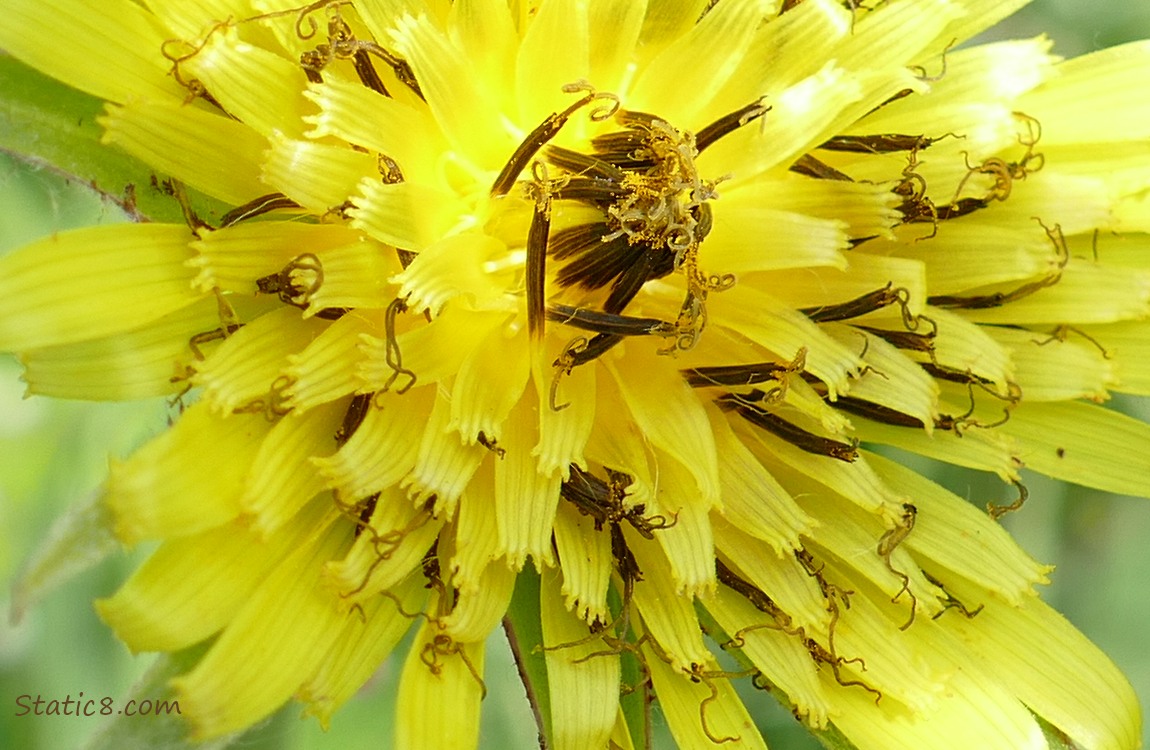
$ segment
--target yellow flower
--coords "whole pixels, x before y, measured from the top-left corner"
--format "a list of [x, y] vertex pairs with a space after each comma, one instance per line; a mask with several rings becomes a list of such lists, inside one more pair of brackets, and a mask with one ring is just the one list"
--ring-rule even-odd
[[221, 215], [60, 233], [0, 259], [0, 349], [20, 352], [31, 393], [108, 401], [175, 393], [188, 405], [173, 427], [111, 470], [105, 499], [122, 542], [160, 541], [154, 555], [98, 610], [134, 651], [176, 651], [213, 638], [201, 661], [173, 684], [194, 737], [214, 737], [251, 726], [294, 696], [325, 724], [414, 626], [417, 631], [402, 672], [395, 732], [399, 748], [476, 746], [486, 638], [513, 604], [541, 629], [547, 696], [538, 709], [553, 748], [629, 747], [645, 737], [642, 706], [656, 698], [680, 747], [765, 747], [732, 681], [751, 674], [813, 728], [836, 732], [859, 748], [1045, 748], [1037, 714], [1083, 748], [1136, 748], [1142, 731], [1135, 695], [1111, 662], [1034, 593], [1050, 571], [1024, 554], [990, 516], [875, 450], [884, 445], [996, 474], [1025, 497], [1021, 467], [1114, 492], [1150, 496], [1150, 427], [1100, 406], [1110, 392], [1150, 393], [1150, 100], [1136, 93], [1150, 74], [1150, 44], [1133, 44], [1062, 63], [1044, 38], [953, 49], [1024, 3], [993, 0], [902, 0], [849, 9], [828, 0], [323, 1], [300, 9], [280, 0], [8, 0], [0, 47], [67, 84], [106, 99], [105, 140], [187, 186], [236, 207]]

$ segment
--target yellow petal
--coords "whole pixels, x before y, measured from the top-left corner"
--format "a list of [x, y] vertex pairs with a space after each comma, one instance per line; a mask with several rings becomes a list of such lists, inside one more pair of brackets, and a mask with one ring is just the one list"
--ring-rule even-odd
[[[387, 340], [367, 335], [361, 337], [362, 360], [357, 369], [357, 375], [364, 384], [364, 390], [390, 390], [445, 381], [458, 372], [464, 360], [471, 355], [477, 343], [484, 340], [495, 327], [505, 322], [508, 316], [502, 313], [483, 313], [449, 307], [430, 325], [415, 324], [414, 328], [399, 333], [394, 343], [401, 361], [397, 361]], [[402, 366], [407, 372], [397, 372], [397, 366]]]
[[967, 321], [960, 315], [951, 311], [932, 307], [927, 309], [926, 314], [938, 327], [934, 341], [935, 357], [940, 365], [962, 372], [969, 372], [999, 385], [1001, 391], [1013, 375], [1013, 367], [1008, 352], [996, 343], [984, 329]]
[[333, 323], [300, 352], [288, 355], [283, 374], [291, 383], [283, 389], [283, 408], [306, 410], [346, 395], [356, 390], [360, 383], [355, 374], [355, 368], [359, 361], [360, 336], [378, 332], [380, 328], [376, 321], [357, 311], [352, 311]]
[[614, 366], [608, 366], [637, 425], [651, 445], [665, 452], [687, 470], [693, 479], [702, 503], [708, 506], [717, 501], [719, 493], [718, 459], [707, 415], [694, 391], [686, 383], [677, 371], [667, 366], [667, 360], [649, 347], [628, 347], [626, 356]]
[[[636, 110], [656, 112], [675, 112], [677, 120], [693, 127], [704, 127], [709, 122], [699, 122], [699, 113], [710, 101], [709, 96], [720, 89], [739, 67], [745, 53], [768, 18], [778, 12], [776, 0], [735, 0], [713, 8], [694, 25], [665, 48], [651, 61], [635, 83], [633, 94]], [[706, 60], [706, 65], [682, 66], [684, 60]], [[684, 91], [698, 92], [685, 98]]]
[[495, 513], [497, 521], [499, 545], [509, 565], [518, 571], [530, 555], [538, 568], [554, 564], [551, 539], [559, 496], [560, 477], [558, 473], [544, 474], [538, 468], [532, 450], [536, 437], [534, 414], [536, 399], [523, 397], [507, 419], [497, 447], [505, 452], [499, 455], [494, 468]]
[[456, 40], [469, 62], [474, 68], [477, 78], [485, 84], [485, 93], [493, 99], [501, 111], [511, 111], [515, 90], [506, 83], [513, 80], [516, 54], [520, 43], [511, 7], [503, 0], [461, 0], [452, 3], [448, 23], [449, 32]]
[[137, 4], [128, 0], [65, 2], [61, 0], [12, 0], [4, 5], [5, 21], [0, 30], [0, 48], [32, 66], [74, 87], [100, 98], [121, 102], [133, 97], [179, 101], [185, 93], [167, 74], [171, 63], [158, 54], [166, 35], [160, 24]]
[[994, 679], [960, 672], [949, 679], [947, 693], [931, 708], [914, 712], [903, 710], [892, 701], [882, 700], [878, 706], [871, 695], [858, 688], [839, 689], [834, 693], [835, 723], [859, 750], [916, 750], [927, 747], [943, 750], [965, 750], [973, 746], [990, 750], [1045, 750], [1048, 746], [1039, 727], [1025, 707], [999, 686]]
[[439, 134], [427, 112], [380, 95], [360, 84], [332, 78], [310, 86], [306, 96], [320, 108], [319, 114], [304, 116], [304, 120], [314, 126], [306, 135], [311, 138], [321, 139], [327, 136], [336, 136], [348, 142], [386, 155], [397, 163], [406, 179], [419, 183], [426, 183], [436, 176], [434, 154], [443, 148]]
[[399, 264], [394, 252], [368, 240], [362, 240], [318, 255], [323, 269], [323, 281], [309, 300], [308, 313], [314, 314], [326, 308], [385, 308], [393, 297], [393, 286], [389, 281], [390, 277], [399, 271]]
[[453, 148], [475, 164], [489, 170], [497, 170], [516, 145], [511, 135], [502, 128], [500, 118], [483, 96], [484, 88], [477, 80], [470, 63], [463, 55], [433, 24], [426, 16], [415, 18], [409, 16], [388, 18], [389, 33], [397, 51], [410, 63], [436, 122]]
[[241, 512], [240, 499], [247, 471], [271, 425], [263, 414], [238, 414], [224, 420], [213, 416], [205, 404], [199, 403], [187, 409], [173, 427], [153, 440], [124, 461], [112, 463], [108, 485], [108, 503], [116, 518], [116, 534], [128, 545], [146, 538], [161, 538], [191, 534], [228, 522]]
[[656, 450], [655, 455], [658, 470], [659, 484], [654, 500], [647, 509], [648, 513], [666, 519], [666, 528], [653, 532], [670, 563], [676, 594], [692, 597], [711, 591], [715, 587], [714, 568], [714, 543], [709, 514], [715, 502], [691, 488], [691, 474], [688, 469], [662, 451]]
[[672, 574], [671, 565], [660, 545], [651, 545], [627, 528], [624, 532], [628, 545], [642, 572], [642, 579], [634, 583], [633, 607], [637, 607], [646, 628], [663, 648], [673, 663], [675, 669], [689, 671], [691, 664], [703, 664], [711, 657], [703, 642], [699, 624], [693, 606], [693, 597], [681, 596], [674, 593], [679, 588]]
[[193, 671], [172, 681], [173, 688], [197, 739], [206, 739], [244, 728], [267, 716], [287, 700], [320, 668], [347, 618], [359, 615], [341, 613], [334, 605], [334, 596], [321, 582], [322, 563], [337, 554], [348, 538], [345, 527], [331, 527], [321, 537], [299, 547], [289, 558], [281, 563], [251, 596]]
[[[1141, 721], [1138, 700], [1126, 679], [1108, 658], [1061, 615], [1036, 597], [1030, 597], [1017, 608], [989, 601], [983, 613], [972, 619], [954, 618], [952, 627], [981, 666], [1032, 710], [1055, 725], [1081, 746], [1101, 750], [1121, 750], [1138, 747], [1141, 735]], [[961, 597], [970, 595], [960, 587], [955, 591]]]
[[205, 532], [165, 541], [112, 596], [95, 602], [100, 616], [133, 651], [175, 651], [197, 643], [217, 632], [230, 621], [277, 564], [314, 533], [314, 528], [330, 510], [330, 505], [315, 503], [288, 523], [281, 533], [268, 540], [236, 523], [225, 524]]
[[800, 546], [799, 535], [808, 531], [813, 522], [786, 491], [732, 431], [725, 416], [712, 409], [711, 420], [719, 456], [722, 506], [721, 513], [732, 525], [749, 535], [767, 541], [778, 554], [785, 554]]
[[781, 471], [791, 470], [805, 476], [809, 480], [827, 487], [847, 498], [866, 511], [895, 518], [901, 515], [901, 499], [884, 486], [862, 457], [850, 463], [823, 456], [815, 457], [783, 439], [753, 427], [737, 424], [736, 432], [763, 463], [778, 478]]
[[129, 99], [124, 105], [107, 105], [105, 115], [97, 119], [106, 131], [102, 142], [115, 145], [159, 171], [209, 195], [231, 204], [243, 204], [269, 192], [260, 178], [260, 161], [267, 144], [266, 140], [245, 125], [213, 112], [183, 105], [178, 101]]
[[1113, 390], [1142, 395], [1150, 395], [1150, 328], [1141, 321], [1128, 321], [1105, 325], [1076, 327], [1084, 334], [1104, 347], [1114, 370], [1115, 382], [1110, 385]]
[[520, 110], [517, 114], [530, 129], [551, 112], [561, 110], [569, 104], [573, 95], [563, 92], [564, 85], [589, 79], [587, 3], [579, 0], [558, 0], [540, 4], [521, 42], [516, 63], [515, 89]]
[[271, 148], [266, 154], [261, 178], [264, 182], [314, 213], [322, 216], [330, 210], [337, 210], [352, 198], [359, 190], [361, 179], [378, 179], [379, 169], [377, 160], [370, 155], [345, 147], [289, 138], [277, 131], [270, 136]]
[[1001, 429], [1018, 441], [1020, 457], [1028, 467], [1058, 479], [1117, 493], [1139, 496], [1150, 496], [1150, 425], [1120, 413], [1092, 404], [1068, 402], [1054, 403], [1024, 404], [1013, 412], [1010, 419]]
[[768, 680], [785, 694], [787, 700], [794, 708], [797, 717], [805, 719], [812, 726], [819, 728], [826, 727], [830, 706], [814, 662], [799, 638], [783, 632], [776, 624], [744, 598], [725, 586], [720, 586], [715, 597], [705, 600], [704, 605], [742, 652]]
[[268, 432], [255, 457], [240, 501], [245, 513], [251, 517], [252, 529], [265, 537], [293, 517], [305, 503], [324, 489], [323, 478], [309, 459], [331, 453], [335, 448], [333, 437], [346, 410], [345, 404], [319, 407], [305, 413], [295, 412], [285, 416]]
[[307, 84], [305, 75], [298, 63], [241, 40], [235, 30], [230, 28], [213, 33], [199, 51], [180, 65], [181, 75], [198, 79], [226, 111], [265, 137], [279, 132], [289, 136], [298, 136], [302, 130], [301, 116], [310, 109], [302, 93]]
[[945, 45], [953, 39], [960, 43], [1001, 21], [1026, 4], [1028, 0], [962, 0], [958, 4], [965, 12], [952, 20], [938, 37]]
[[[506, 249], [501, 242], [487, 235], [463, 234], [445, 238], [421, 250], [408, 268], [394, 278], [401, 286], [398, 296], [408, 298], [408, 306], [415, 310], [429, 309], [434, 316], [440, 313], [448, 302], [458, 298], [470, 307], [480, 309], [507, 309], [508, 305], [503, 293], [502, 274], [488, 274], [483, 270], [488, 261], [506, 253]], [[420, 240], [394, 237], [397, 248], [421, 248]], [[368, 233], [384, 241], [389, 240], [366, 228]], [[421, 218], [427, 220], [429, 212], [420, 212]]]
[[995, 307], [982, 310], [963, 310], [963, 316], [972, 321], [986, 323], [1036, 324], [1058, 325], [1068, 323], [1108, 323], [1150, 316], [1150, 270], [1131, 270], [1071, 257], [1056, 283], [1015, 301], [1004, 307]]
[[816, 583], [801, 566], [793, 555], [774, 557], [762, 554], [754, 540], [739, 529], [723, 521], [717, 521], [714, 525], [716, 544], [722, 558], [742, 577], [752, 583], [775, 601], [791, 618], [796, 626], [812, 632], [826, 630], [828, 620], [825, 601]]
[[515, 586], [517, 571], [509, 566], [504, 559], [495, 559], [488, 564], [477, 577], [475, 584], [465, 591], [460, 591], [450, 614], [440, 619], [444, 632], [455, 641], [463, 643], [483, 642], [497, 628], [507, 612]]
[[[680, 747], [703, 747], [745, 748], [756, 750], [766, 750], [766, 745], [729, 679], [721, 674], [693, 679], [662, 661], [651, 647], [644, 647], [643, 652], [653, 685], [672, 733]], [[703, 671], [719, 672], [712, 658], [698, 662]]]
[[926, 270], [928, 286], [932, 295], [950, 295], [988, 285], [1027, 279], [1041, 275], [1054, 267], [1056, 263], [1050, 241], [1040, 232], [1033, 231], [1029, 228], [990, 228], [986, 225], [949, 223], [939, 228], [938, 236], [925, 243], [899, 243], [876, 240], [868, 245], [866, 252], [885, 253], [922, 262]]
[[832, 396], [848, 390], [848, 378], [856, 373], [862, 364], [856, 353], [830, 338], [805, 316], [756, 290], [736, 284], [733, 288], [711, 295], [707, 302], [709, 315], [715, 320], [722, 320], [725, 327], [740, 333], [773, 352], [785, 361], [792, 361], [800, 350], [806, 347], [806, 370], [827, 384]]
[[521, 400], [529, 375], [529, 349], [526, 343], [527, 331], [516, 325], [497, 326], [476, 348], [468, 359], [464, 360], [455, 381], [451, 397], [451, 420], [447, 428], [458, 432], [466, 443], [473, 443], [481, 432], [488, 440], [499, 441], [502, 437], [504, 423], [514, 406]]
[[397, 645], [412, 623], [411, 613], [421, 611], [427, 596], [423, 577], [414, 574], [392, 591], [396, 599], [377, 597], [361, 605], [363, 618], [352, 616], [345, 620], [342, 631], [335, 640], [335, 646], [313, 676], [300, 689], [296, 697], [309, 704], [304, 714], [316, 716], [324, 729], [328, 728], [335, 712], [367, 682]]
[[589, 60], [591, 68], [590, 79], [608, 91], [617, 91], [631, 62], [630, 51], [634, 49], [644, 21], [646, 3], [633, 0], [591, 0], [588, 11]]
[[[846, 224], [840, 220], [816, 218], [802, 213], [781, 210], [756, 203], [749, 205], [737, 200], [740, 192], [732, 191], [729, 201], [724, 201], [723, 212], [716, 212], [712, 230], [699, 250], [699, 263], [709, 271], [726, 274], [826, 266], [843, 269], [847, 262], [842, 252], [849, 247]], [[771, 226], [773, 230], [765, 237], [757, 228]]]
[[64, 398], [94, 400], [130, 400], [175, 393], [184, 389], [187, 367], [194, 358], [187, 342], [196, 334], [216, 328], [220, 324], [217, 300], [210, 298], [196, 302], [137, 329], [85, 341], [33, 349], [20, 354], [29, 393]]
[[1115, 379], [1113, 365], [1096, 346], [1087, 341], [1080, 343], [1064, 337], [1021, 329], [987, 326], [986, 331], [1009, 351], [1015, 366], [1014, 380], [1021, 389], [1027, 403], [1046, 401], [1065, 401], [1083, 398], [1101, 402], [1107, 398], [1107, 388]]
[[598, 639], [590, 639], [587, 624], [567, 610], [560, 592], [558, 572], [547, 570], [541, 575], [540, 592], [540, 615], [550, 697], [551, 732], [548, 738], [550, 745], [559, 750], [575, 750], [604, 747], [615, 725], [618, 708], [620, 684], [620, 654], [604, 653], [605, 645]]
[[[924, 266], [920, 261], [888, 256], [866, 254], [857, 251], [850, 254], [845, 268], [813, 267], [799, 273], [787, 272], [765, 273], [758, 277], [780, 300], [796, 308], [816, 308], [827, 305], [844, 303], [883, 288], [889, 284], [893, 290], [906, 289], [906, 310], [911, 315], [922, 314], [927, 294], [927, 287]], [[902, 304], [889, 304], [884, 307], [856, 318], [861, 321], [897, 322], [902, 329]]]
[[583, 620], [605, 623], [610, 619], [607, 604], [607, 594], [613, 562], [608, 531], [595, 529], [593, 521], [580, 513], [569, 503], [561, 503], [558, 508], [553, 532], [563, 578], [562, 590], [566, 607]]
[[282, 391], [289, 383], [279, 375], [287, 363], [288, 355], [303, 349], [323, 331], [327, 323], [318, 319], [302, 319], [297, 309], [284, 307], [262, 316], [241, 328], [225, 340], [223, 344], [204, 361], [196, 365], [195, 385], [204, 386], [203, 399], [221, 416], [240, 409], [263, 411], [282, 407]]
[[1047, 575], [1052, 569], [1033, 560], [999, 524], [992, 522], [982, 510], [908, 468], [886, 458], [868, 453], [868, 461], [880, 477], [893, 489], [909, 497], [918, 510], [914, 529], [905, 542], [917, 555], [925, 568], [940, 565], [993, 592], [1016, 605], [1032, 594], [1034, 584], [1048, 583]]
[[433, 404], [434, 389], [421, 388], [402, 394], [376, 394], [363, 421], [353, 435], [333, 456], [315, 459], [315, 464], [330, 485], [346, 499], [359, 499], [397, 483], [411, 470], [415, 463], [422, 429], [421, 418]]
[[[380, 492], [366, 526], [362, 529], [343, 559], [326, 562], [324, 575], [329, 585], [340, 593], [340, 607], [351, 609], [358, 603], [375, 597], [379, 591], [388, 590], [397, 585], [417, 569], [442, 528], [442, 520], [434, 518], [422, 508], [418, 508], [398, 489], [390, 488]], [[353, 515], [355, 511], [342, 501], [345, 514]], [[345, 530], [351, 524], [340, 524]]]
[[422, 500], [436, 496], [436, 513], [450, 518], [454, 513], [455, 504], [489, 451], [477, 443], [463, 443], [458, 432], [450, 428], [451, 404], [446, 396], [437, 392], [433, 408], [426, 418], [415, 465], [403, 482], [403, 487], [411, 487], [411, 493]]
[[878, 336], [841, 324], [825, 324], [822, 329], [845, 345], [862, 338], [865, 352], [863, 358], [869, 369], [851, 384], [849, 396], [882, 405], [918, 419], [930, 430], [938, 413], [937, 406], [939, 388], [932, 378], [916, 363], [904, 356], [892, 345]]
[[196, 240], [190, 244], [197, 254], [188, 264], [200, 271], [194, 282], [197, 288], [207, 292], [215, 288], [227, 291], [255, 294], [257, 290], [256, 279], [281, 272], [289, 263], [305, 254], [301, 252], [305, 247], [308, 252], [326, 255], [328, 250], [357, 242], [358, 235], [341, 224], [306, 224], [290, 222], [250, 222], [215, 230], [201, 229]]
[[454, 525], [454, 535], [450, 541], [453, 548], [441, 550], [440, 554], [449, 556], [452, 585], [468, 592], [478, 591], [483, 573], [500, 554], [493, 485], [493, 472], [489, 463], [485, 463], [479, 470], [460, 501]]
[[1043, 122], [1043, 144], [1086, 143], [1145, 139], [1150, 133], [1150, 105], [1141, 97], [1130, 97], [1129, 91], [1150, 72], [1150, 43], [1140, 41], [1094, 52], [1060, 64], [1057, 78], [1018, 100], [1018, 108]]
[[[422, 625], [411, 647], [404, 665], [397, 701], [395, 747], [399, 750], [422, 750], [433, 747], [445, 750], [468, 750], [478, 747], [479, 735], [480, 703], [485, 690], [482, 680], [486, 642], [458, 643], [449, 640], [432, 621]], [[450, 720], [436, 721], [433, 717], [442, 716], [445, 709], [450, 709]]]
[[87, 228], [54, 234], [0, 258], [0, 350], [14, 350], [77, 342], [131, 330], [194, 303], [200, 296], [190, 288], [191, 274], [184, 264], [191, 255], [187, 244], [192, 235], [184, 225], [138, 224]]
[[592, 430], [596, 412], [596, 380], [598, 369], [593, 367], [580, 367], [563, 376], [556, 387], [553, 400], [548, 387], [539, 383], [540, 378], [536, 378], [536, 390], [539, 395], [539, 442], [532, 451], [538, 461], [538, 470], [544, 474], [558, 473], [565, 480], [569, 474], [569, 467], [572, 463], [586, 469], [584, 450]]

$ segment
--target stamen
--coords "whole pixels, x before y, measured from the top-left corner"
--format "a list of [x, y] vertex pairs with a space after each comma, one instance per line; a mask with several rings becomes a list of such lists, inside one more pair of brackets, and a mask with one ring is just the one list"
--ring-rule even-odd
[[539, 150], [549, 141], [556, 136], [572, 115], [580, 109], [597, 100], [606, 100], [613, 103], [607, 107], [594, 110], [591, 115], [592, 119], [599, 120], [607, 119], [617, 111], [619, 103], [618, 97], [614, 94], [596, 92], [587, 82], [578, 82], [564, 86], [565, 92], [588, 91], [586, 95], [561, 112], [551, 114], [531, 132], [526, 137], [516, 149], [493, 184], [490, 193], [494, 197], [506, 195], [527, 165]]
[[846, 462], [854, 462], [858, 457], [858, 439], [854, 440], [850, 443], [844, 443], [814, 434], [780, 417], [757, 405], [756, 401], [762, 401], [769, 395], [757, 389], [746, 394], [727, 393], [715, 399], [721, 408], [735, 412], [751, 423], [766, 430], [808, 453], [830, 457]]

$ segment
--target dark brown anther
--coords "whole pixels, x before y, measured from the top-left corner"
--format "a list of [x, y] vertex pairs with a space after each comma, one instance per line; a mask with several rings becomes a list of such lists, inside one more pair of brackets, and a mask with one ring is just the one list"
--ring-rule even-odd
[[937, 619], [950, 609], [957, 609], [964, 618], [968, 619], [972, 619], [976, 616], [985, 608], [985, 604], [981, 604], [972, 611], [965, 604], [948, 591], [944, 584], [938, 579], [923, 570], [922, 574], [926, 580], [940, 589], [944, 595], [944, 608], [932, 617], [932, 619]]
[[616, 166], [590, 155], [553, 145], [547, 145], [543, 151], [545, 160], [549, 163], [575, 175], [612, 182], [621, 183], [626, 175], [625, 171]]
[[476, 437], [476, 441], [485, 448], [495, 454], [501, 459], [505, 457], [507, 450], [499, 446], [497, 440], [488, 436], [483, 431], [479, 431]]
[[857, 439], [848, 444], [817, 435], [781, 418], [755, 403], [764, 399], [768, 395], [757, 389], [748, 394], [727, 393], [714, 400], [724, 410], [734, 411], [752, 424], [765, 430], [806, 452], [833, 458], [846, 462], [854, 462], [858, 457], [858, 443]]
[[596, 100], [608, 99], [614, 102], [606, 111], [592, 113], [593, 119], [605, 119], [613, 115], [618, 108], [618, 99], [614, 95], [595, 92], [589, 85], [582, 83], [566, 85], [565, 90], [572, 93], [583, 90], [587, 92], [584, 96], [561, 112], [553, 113], [546, 118], [528, 134], [512, 154], [493, 184], [490, 193], [493, 197], [506, 195], [524, 170], [542, 147], [555, 137], [574, 113]]
[[271, 193], [255, 199], [233, 209], [222, 216], [220, 220], [220, 228], [230, 227], [243, 221], [277, 210], [302, 208], [298, 203], [280, 193]]
[[901, 151], [921, 150], [927, 148], [939, 139], [927, 137], [923, 135], [891, 134], [881, 134], [877, 135], [845, 135], [835, 136], [820, 144], [817, 148], [830, 151], [883, 154]]
[[804, 154], [789, 167], [790, 171], [813, 178], [853, 182], [853, 178], [840, 171], [809, 154]]
[[720, 560], [716, 558], [716, 577], [718, 582], [740, 594], [758, 610], [771, 617], [777, 627], [790, 635], [797, 635], [802, 631], [793, 626], [792, 618], [772, 599], [764, 592], [753, 584], [740, 577]]
[[627, 545], [621, 528], [618, 523], [613, 523], [610, 528], [612, 555], [616, 563], [616, 568], [624, 582], [625, 598], [629, 600], [635, 582], [643, 580], [641, 570], [633, 554]]
[[396, 254], [402, 268], [406, 270], [418, 255], [417, 253], [407, 250], [396, 248]]
[[697, 149], [700, 153], [722, 138], [740, 128], [764, 116], [772, 108], [763, 105], [759, 99], [722, 117], [706, 126], [697, 133], [695, 140]]
[[909, 351], [916, 351], [933, 354], [935, 348], [934, 343], [936, 333], [923, 334], [910, 331], [898, 331], [862, 326], [854, 326], [858, 329], [873, 335], [891, 344], [897, 348]]
[[669, 335], [675, 332], [674, 324], [658, 319], [622, 316], [583, 308], [577, 308], [561, 304], [551, 304], [545, 312], [548, 320], [591, 332], [624, 336]]
[[355, 433], [363, 422], [371, 406], [374, 394], [368, 393], [354, 395], [349, 404], [340, 426], [334, 434], [334, 439], [338, 449], [347, 443]]
[[881, 423], [896, 426], [922, 429], [926, 425], [919, 419], [885, 406], [849, 396], [839, 396], [837, 400], [829, 402], [834, 408]]
[[[948, 220], [971, 214], [979, 210], [987, 208], [990, 205], [988, 200], [979, 198], [963, 198], [954, 202], [940, 206], [935, 206], [934, 218], [941, 220]], [[918, 219], [908, 216], [908, 221], [914, 221]]]
[[1061, 273], [1048, 276], [1040, 280], [1028, 283], [1007, 292], [998, 292], [990, 294], [965, 296], [961, 295], [937, 295], [928, 297], [927, 303], [936, 307], [951, 309], [966, 309], [973, 310], [999, 307], [1026, 297], [1042, 289], [1052, 286], [1060, 280]]
[[375, 510], [380, 494], [378, 492], [369, 496], [356, 505], [360, 508], [354, 533], [352, 537], [358, 539], [362, 532], [366, 529]]
[[892, 283], [888, 283], [885, 287], [862, 295], [856, 298], [840, 304], [801, 309], [800, 311], [815, 323], [833, 322], [851, 319], [883, 308], [896, 303], [905, 304], [909, 294], [905, 288], [894, 288]]
[[[303, 253], [293, 259], [279, 272], [256, 279], [257, 288], [260, 293], [277, 295], [283, 303], [304, 309], [309, 305], [311, 299], [323, 284], [323, 267], [318, 257], [312, 253]], [[307, 280], [307, 284], [301, 284], [297, 279], [297, 273]]]
[[533, 179], [528, 188], [528, 192], [534, 200], [534, 209], [526, 243], [525, 280], [528, 328], [531, 338], [537, 341], [542, 340], [545, 330], [546, 262], [551, 219], [552, 184], [548, 177], [545, 165], [537, 161], [533, 168]]
[[352, 56], [352, 60], [357, 75], [364, 86], [384, 96], [390, 97], [391, 95], [372, 63], [370, 55], [365, 49], [357, 49]]
[[782, 381], [785, 375], [796, 373], [801, 373], [805, 367], [806, 349], [802, 348], [790, 363], [765, 362], [742, 365], [698, 367], [680, 370], [689, 386], [694, 387], [727, 386], [748, 386], [770, 381]]

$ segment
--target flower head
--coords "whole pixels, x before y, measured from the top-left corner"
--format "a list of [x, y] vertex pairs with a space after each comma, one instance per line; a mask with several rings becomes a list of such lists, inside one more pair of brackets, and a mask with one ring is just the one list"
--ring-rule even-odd
[[[94, 228], [50, 237], [0, 260], [0, 348], [21, 352], [31, 392], [67, 398], [116, 399], [172, 394], [187, 404], [173, 427], [111, 470], [105, 498], [122, 542], [160, 541], [157, 551], [99, 612], [133, 650], [172, 651], [215, 638], [202, 660], [173, 684], [196, 737], [244, 729], [294, 696], [325, 723], [415, 626], [400, 686], [397, 738], [400, 747], [468, 747], [476, 744], [486, 636], [513, 610], [540, 626], [549, 703], [538, 707], [555, 747], [626, 746], [644, 733], [641, 706], [656, 698], [680, 746], [764, 746], [731, 681], [752, 675], [814, 729], [834, 728], [858, 747], [1045, 747], [1037, 714], [1085, 748], [1133, 748], [1141, 732], [1135, 698], [1115, 667], [1034, 593], [1049, 571], [1020, 550], [994, 520], [1026, 499], [1021, 467], [1117, 492], [1150, 496], [1150, 427], [1100, 406], [1111, 390], [1146, 394], [1150, 272], [1146, 101], [1129, 95], [1150, 72], [1150, 45], [1136, 44], [1061, 63], [1042, 39], [954, 49], [1022, 3], [914, 0], [845, 8], [828, 0], [454, 1], [144, 3], [121, 0], [17, 0], [8, 7], [0, 45], [45, 72], [106, 100], [105, 140], [173, 179], [187, 222]], [[1018, 490], [1017, 502], [985, 513], [875, 450], [884, 445], [996, 474]], [[200, 217], [180, 195], [182, 184], [232, 207]], [[451, 721], [427, 721], [448, 704]]]

